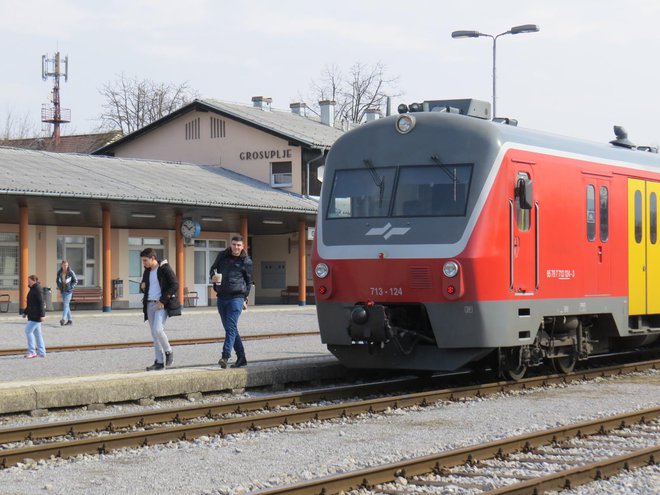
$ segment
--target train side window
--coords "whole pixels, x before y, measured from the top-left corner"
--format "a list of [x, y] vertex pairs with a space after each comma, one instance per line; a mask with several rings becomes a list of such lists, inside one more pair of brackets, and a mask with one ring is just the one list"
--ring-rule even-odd
[[518, 186], [518, 179], [529, 180], [529, 175], [524, 172], [518, 172], [514, 186], [514, 190], [516, 223], [519, 231], [524, 232], [530, 230], [531, 222], [531, 209], [525, 209], [521, 208], [521, 202], [520, 198], [521, 190]]
[[642, 226], [642, 196], [641, 191], [637, 190], [634, 196], [634, 212], [635, 216], [634, 220], [635, 236], [635, 242], [639, 244], [642, 242], [642, 233], [643, 235]]
[[651, 244], [656, 244], [657, 240], [657, 197], [655, 191], [650, 196], [650, 203], [649, 207], [650, 211], [650, 240]]
[[595, 197], [595, 189], [592, 184], [588, 184], [586, 193], [587, 199], [586, 209], [587, 233], [587, 238], [590, 242], [595, 240], [596, 236], [596, 224]]
[[600, 224], [599, 222], [600, 238], [601, 242], [607, 242], [609, 234], [609, 222], [608, 201], [609, 203], [608, 194], [608, 188], [605, 186], [601, 186], [599, 192], [599, 216]]

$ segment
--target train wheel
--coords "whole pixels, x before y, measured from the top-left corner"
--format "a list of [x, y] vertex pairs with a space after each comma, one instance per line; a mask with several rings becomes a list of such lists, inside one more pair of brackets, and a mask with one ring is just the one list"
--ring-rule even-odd
[[516, 381], [521, 380], [525, 375], [527, 371], [527, 365], [522, 362], [521, 355], [522, 347], [515, 347], [513, 348], [508, 348], [502, 349], [500, 370], [505, 379]]
[[577, 354], [572, 352], [569, 356], [565, 356], [554, 358], [551, 361], [552, 366], [557, 373], [567, 374], [572, 372], [577, 362]]

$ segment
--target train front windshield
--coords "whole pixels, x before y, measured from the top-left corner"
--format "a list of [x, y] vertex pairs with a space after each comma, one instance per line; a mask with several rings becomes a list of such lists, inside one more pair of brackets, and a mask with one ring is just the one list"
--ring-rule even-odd
[[326, 218], [330, 219], [347, 218], [400, 217], [465, 217], [473, 165], [436, 165], [391, 167], [377, 168], [367, 164], [364, 169], [343, 169], [335, 172]]

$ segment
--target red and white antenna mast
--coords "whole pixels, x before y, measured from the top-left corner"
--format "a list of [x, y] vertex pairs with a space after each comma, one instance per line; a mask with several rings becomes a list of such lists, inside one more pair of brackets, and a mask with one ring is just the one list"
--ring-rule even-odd
[[70, 109], [61, 109], [60, 102], [60, 95], [59, 91], [60, 77], [64, 77], [65, 82], [68, 81], [68, 55], [64, 59], [63, 64], [61, 64], [60, 57], [60, 53], [57, 51], [53, 58], [48, 58], [48, 55], [42, 55], [42, 78], [45, 82], [50, 76], [54, 79], [54, 84], [52, 92], [52, 107], [48, 104], [42, 104], [42, 122], [48, 123], [52, 123], [54, 127], [52, 136], [56, 147], [60, 145], [60, 124], [70, 122], [71, 118]]

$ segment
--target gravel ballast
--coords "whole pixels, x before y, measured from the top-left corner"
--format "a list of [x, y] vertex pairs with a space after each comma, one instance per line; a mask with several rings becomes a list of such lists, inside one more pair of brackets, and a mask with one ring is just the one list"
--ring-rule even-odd
[[[296, 426], [283, 426], [275, 429], [231, 435], [225, 438], [205, 437], [192, 441], [116, 452], [101, 456], [87, 456], [76, 459], [32, 463], [0, 471], [1, 493], [18, 494], [34, 493], [85, 494], [130, 493], [239, 494], [271, 486], [399, 460], [409, 457], [429, 454], [542, 429], [660, 405], [660, 371], [652, 371], [637, 375], [536, 390], [510, 395], [403, 410], [392, 410], [385, 414]], [[597, 491], [577, 491], [586, 494], [622, 493], [627, 495], [656, 493], [660, 474], [655, 467], [626, 476], [619, 488], [590, 488]]]

